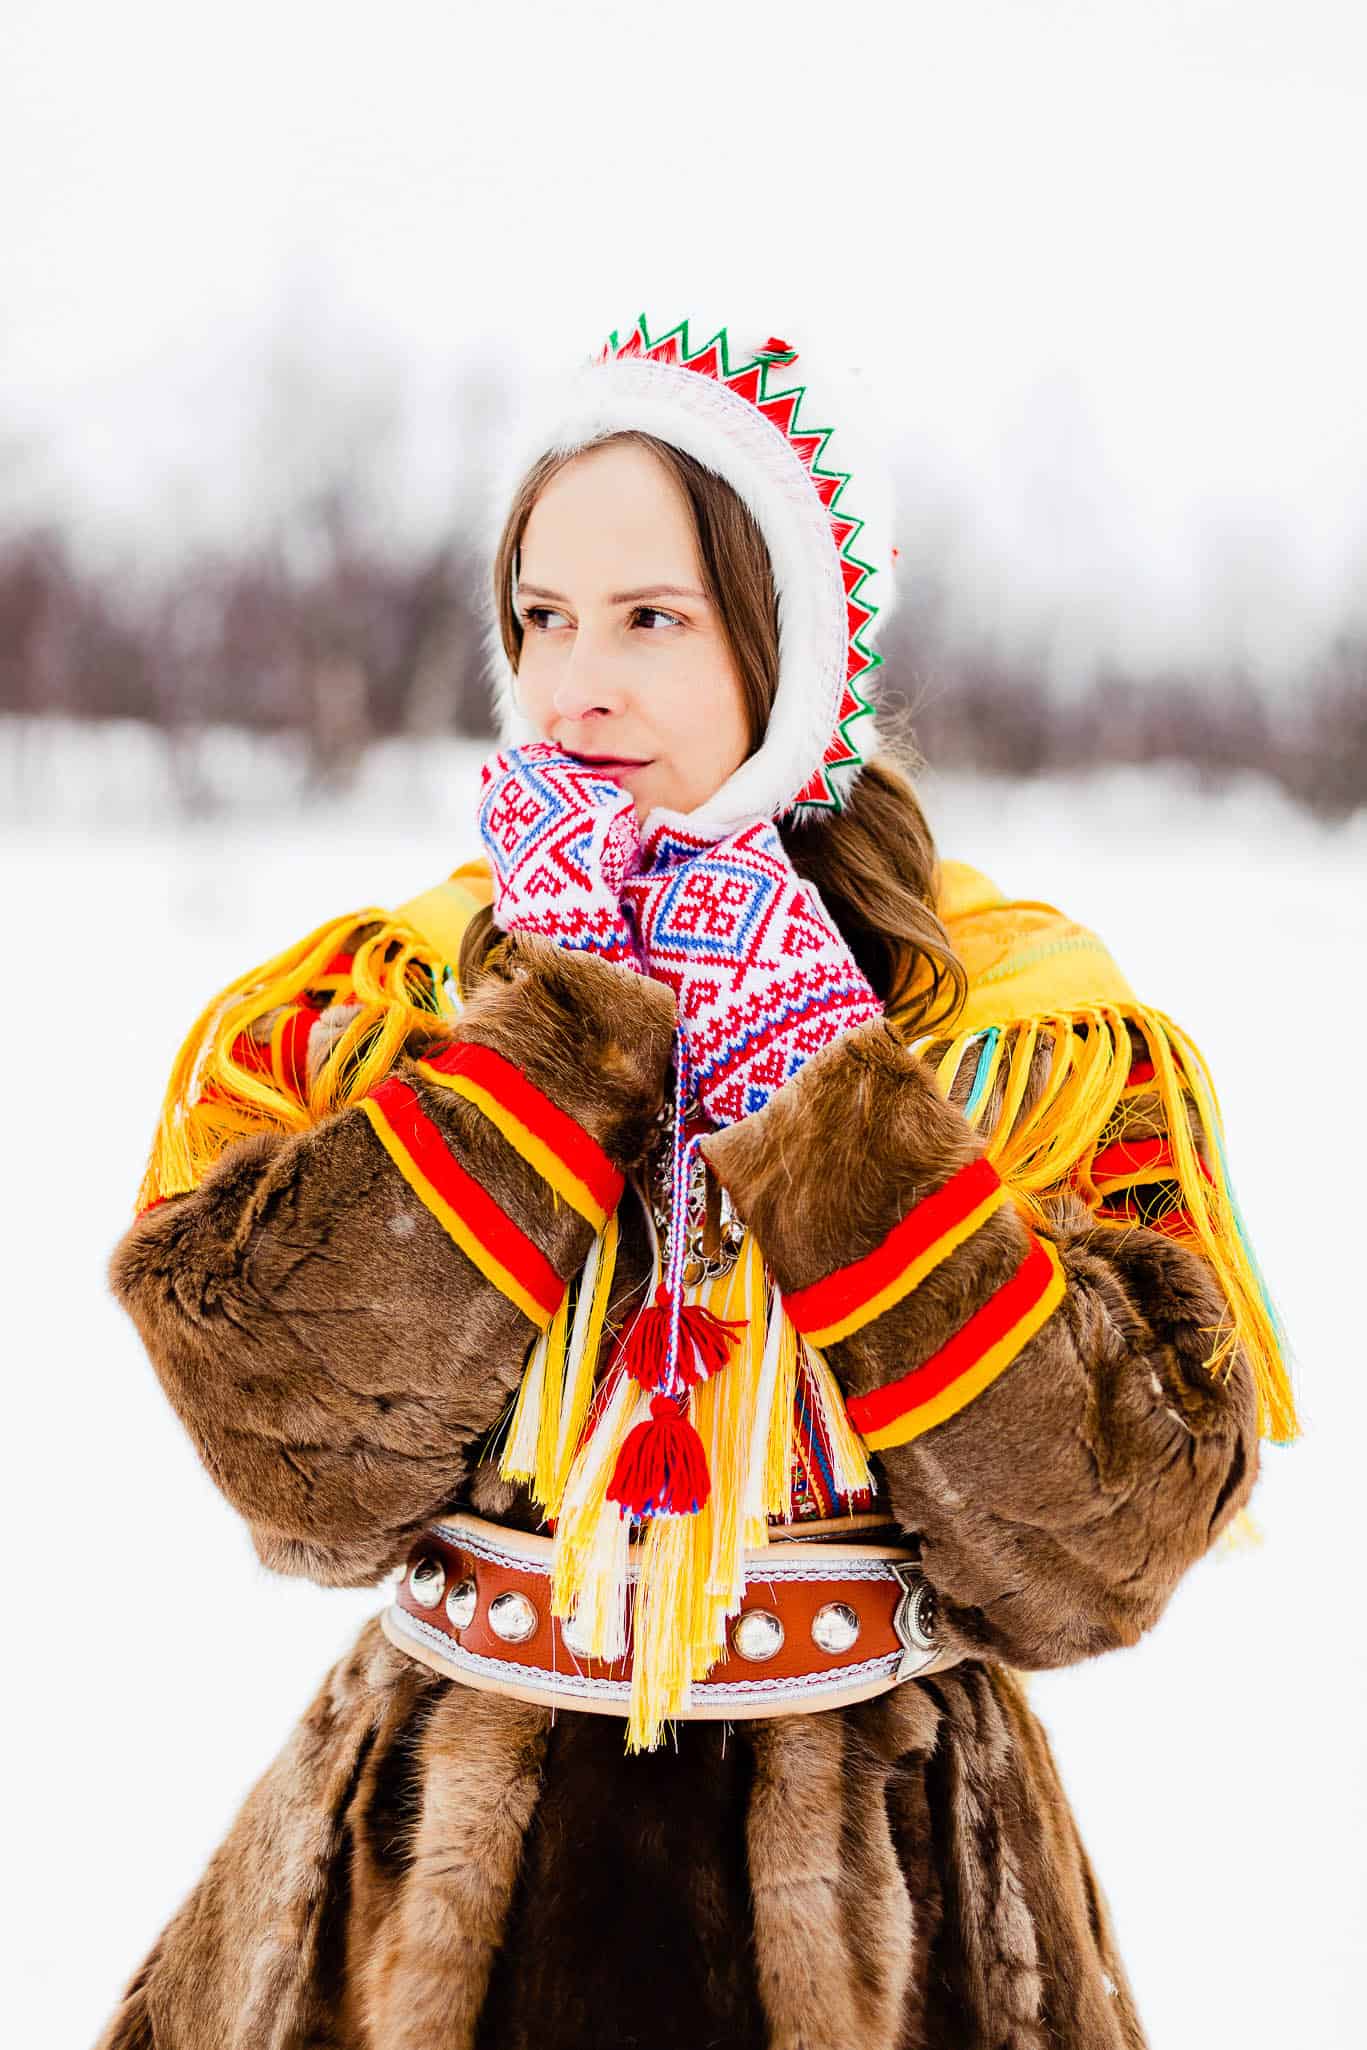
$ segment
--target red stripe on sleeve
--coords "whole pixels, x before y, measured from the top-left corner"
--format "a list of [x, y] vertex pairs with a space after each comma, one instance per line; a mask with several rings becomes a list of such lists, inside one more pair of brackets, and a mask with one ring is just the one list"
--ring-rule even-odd
[[575, 1119], [552, 1102], [515, 1064], [493, 1049], [475, 1042], [464, 1041], [454, 1043], [427, 1059], [427, 1065], [442, 1072], [463, 1075], [486, 1090], [552, 1150], [587, 1188], [605, 1214], [615, 1209], [622, 1193], [623, 1177], [608, 1155]]
[[1003, 1339], [1049, 1285], [1054, 1270], [1038, 1237], [1032, 1233], [1030, 1246], [1017, 1269], [938, 1351], [904, 1377], [864, 1395], [847, 1398], [846, 1408], [855, 1427], [862, 1432], [875, 1432], [929, 1400], [969, 1369], [999, 1340]]
[[964, 1165], [933, 1193], [912, 1207], [872, 1252], [783, 1299], [787, 1312], [798, 1331], [819, 1330], [838, 1322], [894, 1282], [918, 1255], [985, 1200], [1001, 1179], [996, 1169], [984, 1154]]
[[455, 1159], [438, 1127], [423, 1110], [413, 1087], [402, 1077], [391, 1075], [368, 1093], [379, 1102], [392, 1129], [432, 1188], [534, 1299], [553, 1313], [564, 1295], [565, 1284], [537, 1246], [491, 1196]]

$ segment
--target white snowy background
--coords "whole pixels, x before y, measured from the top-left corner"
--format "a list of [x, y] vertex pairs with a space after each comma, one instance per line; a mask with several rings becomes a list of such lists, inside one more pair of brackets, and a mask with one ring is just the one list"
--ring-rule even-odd
[[[1239, 659], [1285, 690], [1327, 633], [1362, 617], [1367, 586], [1363, 17], [1339, 0], [1010, 0], [718, 14], [609, 0], [476, 8], [249, 1], [215, 15], [158, 0], [12, 0], [0, 30], [0, 234], [6, 290], [0, 400], [0, 522], [46, 518], [136, 579], [195, 543], [271, 533], [337, 464], [364, 481], [385, 535], [419, 542], [465, 514], [472, 398], [490, 367], [561, 359], [638, 314], [737, 309], [863, 361], [914, 487], [902, 511], [904, 560], [945, 569], [966, 622], [1042, 646], [1062, 677], [1107, 654], [1142, 665]], [[199, 1465], [103, 1275], [132, 1204], [172, 1057], [193, 1015], [227, 978], [342, 909], [408, 897], [469, 855], [475, 749], [378, 748], [346, 802], [292, 809], [290, 754], [219, 736], [213, 781], [237, 800], [219, 820], [172, 821], [159, 740], [131, 729], [0, 734], [0, 868], [9, 916], [0, 1021], [9, 1139], [2, 1205], [10, 1624], [5, 1829], [8, 2040], [33, 2047], [87, 2044], [332, 1662], [382, 1600], [269, 1577]], [[929, 773], [923, 794], [942, 849], [1098, 928], [1135, 986], [1195, 1036], [1218, 1083], [1239, 1201], [1290, 1335], [1306, 1438], [1264, 1454], [1256, 1545], [1203, 1560], [1141, 1646], [1030, 1683], [1108, 1895], [1154, 2050], [1350, 2050], [1363, 2040], [1365, 1771], [1360, 1456], [1366, 1422], [1358, 1231], [1367, 961], [1367, 814], [1323, 828], [1252, 782], [1206, 797], [1178, 773], [1003, 785]]]

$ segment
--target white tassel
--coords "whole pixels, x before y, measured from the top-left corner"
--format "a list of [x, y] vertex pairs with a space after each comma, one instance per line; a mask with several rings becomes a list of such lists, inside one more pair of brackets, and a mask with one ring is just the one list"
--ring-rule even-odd
[[508, 1436], [499, 1459], [498, 1471], [503, 1478], [511, 1480], [529, 1480], [534, 1476], [537, 1444], [550, 1329], [548, 1324], [534, 1340], [524, 1371]]

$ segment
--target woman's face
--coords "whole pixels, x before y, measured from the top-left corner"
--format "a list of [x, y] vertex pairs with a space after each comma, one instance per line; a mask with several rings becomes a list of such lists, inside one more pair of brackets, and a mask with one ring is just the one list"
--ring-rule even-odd
[[657, 806], [687, 813], [705, 801], [746, 758], [750, 743], [742, 689], [718, 616], [704, 593], [691, 514], [670, 473], [649, 450], [630, 442], [585, 451], [560, 469], [538, 496], [523, 533], [515, 607], [525, 631], [516, 684], [519, 707], [540, 736], [579, 756], [604, 759], [605, 772], [632, 795], [640, 822]]

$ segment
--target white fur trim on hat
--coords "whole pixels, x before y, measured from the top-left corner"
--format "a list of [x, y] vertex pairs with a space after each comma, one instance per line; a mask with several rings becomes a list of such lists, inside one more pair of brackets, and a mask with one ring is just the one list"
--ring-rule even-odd
[[[719, 837], [758, 817], [777, 817], [788, 810], [821, 763], [836, 728], [845, 689], [849, 634], [841, 561], [829, 513], [791, 440], [752, 403], [719, 379], [675, 363], [614, 354], [541, 381], [526, 393], [500, 445], [490, 478], [491, 525], [497, 534], [523, 478], [545, 453], [570, 454], [604, 435], [630, 428], [647, 432], [689, 454], [729, 483], [756, 520], [769, 552], [777, 591], [780, 678], [763, 742], [704, 803], [685, 816], [657, 809], [644, 824], [676, 824]], [[827, 371], [817, 383], [800, 351], [794, 364], [769, 367], [765, 396], [805, 386], [792, 427], [800, 435], [832, 430], [819, 459], [822, 472], [849, 472], [836, 512], [860, 523], [849, 552], [871, 570], [858, 595], [877, 611], [863, 631], [864, 647], [872, 652], [872, 628], [885, 624], [893, 599], [890, 472], [872, 438], [854, 420], [860, 404], [847, 380], [840, 392]], [[516, 706], [516, 677], [503, 648], [496, 601], [490, 591], [486, 641], [501, 742], [513, 745], [539, 737]], [[842, 802], [877, 741], [872, 711], [859, 716], [848, 736], [860, 759], [827, 771]], [[744, 369], [766, 346], [739, 347], [731, 329], [726, 336], [729, 375]], [[872, 667], [856, 680], [860, 697], [868, 698]], [[688, 325], [705, 345], [720, 333]]]

